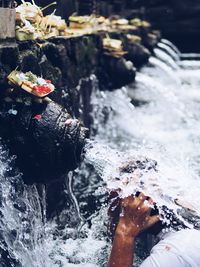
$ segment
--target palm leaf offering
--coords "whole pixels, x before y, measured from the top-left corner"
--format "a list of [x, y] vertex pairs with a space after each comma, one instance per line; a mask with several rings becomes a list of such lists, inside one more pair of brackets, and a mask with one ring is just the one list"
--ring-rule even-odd
[[126, 54], [127, 54], [127, 52], [122, 50], [124, 49], [123, 48], [122, 41], [117, 39], [112, 39], [108, 37], [103, 39], [103, 47], [105, 51], [104, 54], [111, 55], [116, 57], [120, 57]]
[[126, 36], [127, 40], [128, 43], [131, 44], [136, 44], [141, 43], [142, 39], [140, 36], [131, 34], [127, 34]]
[[122, 26], [130, 24], [128, 23], [130, 22], [126, 19], [125, 19], [121, 18], [123, 19], [112, 20], [111, 24], [114, 26]]
[[152, 25], [150, 23], [144, 20], [142, 20], [138, 18], [135, 18], [130, 20], [130, 24], [135, 25], [133, 26], [142, 27], [140, 26], [145, 27], [149, 27]]
[[14, 70], [9, 74], [8, 79], [10, 84], [21, 87], [24, 90], [29, 93], [38, 97], [43, 97], [53, 92], [55, 89], [54, 85], [52, 84], [50, 80], [46, 80], [40, 77], [38, 77], [34, 74], [32, 72], [28, 72], [24, 73], [19, 71]]
[[23, 0], [21, 5], [16, 8], [16, 38], [21, 41], [27, 40], [44, 39], [53, 37], [66, 36], [80, 36], [94, 33], [100, 31], [104, 31], [111, 32], [119, 29], [122, 30], [131, 30], [135, 29], [140, 26], [147, 27], [151, 25], [147, 22], [136, 18], [129, 21], [127, 19], [119, 17], [118, 19], [112, 19], [106, 18], [102, 16], [93, 14], [89, 15], [79, 16], [71, 15], [68, 19], [69, 26], [67, 26], [66, 21], [59, 16], [55, 15], [55, 11], [51, 14], [44, 16], [42, 11], [46, 8], [51, 5], [55, 5], [57, 2], [53, 2], [46, 7], [42, 8], [38, 7], [34, 2], [26, 2]]
[[103, 45], [104, 49], [116, 51], [121, 51], [123, 49], [122, 45], [122, 41], [117, 39], [105, 38], [103, 40]]
[[33, 4], [29, 2], [23, 2], [23, 4], [19, 5], [16, 9], [16, 38], [21, 41], [25, 40], [44, 39], [52, 37], [60, 36], [64, 35], [64, 32], [67, 27], [65, 20], [60, 17], [55, 15], [54, 12], [51, 14], [47, 16], [43, 16], [42, 9], [33, 3]]

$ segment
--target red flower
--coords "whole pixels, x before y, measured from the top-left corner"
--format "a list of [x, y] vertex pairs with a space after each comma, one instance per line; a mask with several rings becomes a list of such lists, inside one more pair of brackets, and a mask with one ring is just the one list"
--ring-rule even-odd
[[46, 85], [35, 85], [32, 89], [36, 91], [39, 95], [44, 95], [50, 93], [52, 90]]
[[40, 115], [35, 115], [33, 118], [34, 119], [39, 120], [43, 117]]
[[51, 80], [45, 80], [47, 84], [51, 84], [52, 83]]

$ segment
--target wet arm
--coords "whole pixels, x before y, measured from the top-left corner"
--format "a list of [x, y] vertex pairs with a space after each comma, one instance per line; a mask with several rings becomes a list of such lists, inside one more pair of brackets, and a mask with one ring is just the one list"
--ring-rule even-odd
[[117, 227], [113, 243], [113, 245], [108, 265], [108, 267], [131, 267], [133, 263], [133, 259], [136, 234], [135, 236], [130, 233], [127, 225], [123, 218], [121, 218]]
[[137, 197], [130, 196], [122, 200], [121, 210], [122, 212], [115, 234], [112, 248], [108, 264], [108, 267], [131, 267], [133, 264], [133, 259], [135, 243], [135, 240], [138, 234], [143, 231], [150, 227], [160, 220], [158, 216], [150, 216], [151, 211], [151, 207], [145, 204], [146, 200], [150, 206], [153, 202], [152, 199], [147, 197], [142, 193]]

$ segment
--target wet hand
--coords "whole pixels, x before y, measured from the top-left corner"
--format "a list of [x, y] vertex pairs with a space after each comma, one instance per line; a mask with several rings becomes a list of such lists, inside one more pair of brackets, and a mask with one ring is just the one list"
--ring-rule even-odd
[[125, 235], [134, 237], [136, 236], [143, 231], [149, 228], [159, 221], [159, 215], [150, 216], [152, 208], [153, 208], [153, 200], [149, 197], [146, 196], [142, 193], [140, 193], [139, 196], [130, 196], [123, 199], [121, 203], [121, 210], [120, 219], [116, 230], [116, 234]]

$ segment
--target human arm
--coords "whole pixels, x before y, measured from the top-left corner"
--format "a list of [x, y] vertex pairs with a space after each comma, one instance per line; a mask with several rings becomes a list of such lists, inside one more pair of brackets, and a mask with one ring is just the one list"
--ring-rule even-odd
[[108, 264], [108, 267], [131, 267], [133, 263], [133, 257], [136, 237], [143, 231], [152, 226], [159, 221], [158, 215], [150, 216], [151, 211], [153, 202], [151, 198], [147, 197], [141, 192], [138, 197], [129, 196], [123, 199], [121, 203], [121, 212], [119, 221], [116, 229], [112, 248]]

